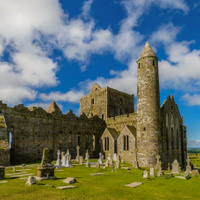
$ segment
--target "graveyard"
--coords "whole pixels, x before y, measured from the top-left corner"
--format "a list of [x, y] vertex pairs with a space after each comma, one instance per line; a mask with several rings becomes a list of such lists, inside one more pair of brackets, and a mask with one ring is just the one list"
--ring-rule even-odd
[[[162, 170], [162, 166], [160, 161], [157, 170], [153, 168], [133, 168], [133, 166], [120, 160], [119, 156], [117, 156], [115, 161], [110, 156], [105, 160], [100, 153], [99, 159], [91, 159], [87, 153], [86, 154], [85, 158], [77, 154], [76, 158], [73, 161], [70, 157], [70, 152], [68, 151], [65, 156], [61, 156], [58, 150], [58, 160], [51, 162], [49, 160], [48, 149], [44, 149], [43, 153], [42, 162], [34, 163], [19, 164], [12, 166], [5, 167], [4, 177], [0, 181], [0, 199], [74, 199], [155, 199], [200, 199], [199, 187], [200, 175], [192, 173], [200, 168], [200, 160], [197, 159], [193, 160], [187, 159], [187, 163], [186, 171], [181, 171], [176, 159], [170, 168], [166, 170]], [[191, 163], [195, 163], [195, 170], [190, 169]], [[156, 157], [159, 161], [159, 156]]]

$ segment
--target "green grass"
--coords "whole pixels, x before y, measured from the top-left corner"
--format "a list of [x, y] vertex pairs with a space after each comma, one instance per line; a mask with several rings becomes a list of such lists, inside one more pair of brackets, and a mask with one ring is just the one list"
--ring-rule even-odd
[[[72, 168], [64, 168], [64, 172], [55, 172], [55, 176], [59, 179], [55, 180], [49, 180], [37, 181], [37, 185], [29, 186], [25, 186], [26, 180], [22, 180], [15, 178], [11, 178], [10, 176], [6, 175], [6, 180], [9, 182], [0, 184], [0, 199], [12, 200], [37, 199], [59, 200], [66, 199], [73, 200], [77, 199], [82, 200], [103, 199], [106, 200], [113, 199], [111, 200], [121, 199], [125, 200], [132, 199], [162, 200], [167, 199], [200, 199], [200, 177], [193, 177], [188, 180], [179, 179], [168, 175], [166, 180], [165, 176], [146, 179], [141, 178], [141, 174], [144, 170], [131, 168], [131, 170], [119, 169], [116, 171], [112, 172], [112, 168], [101, 169], [93, 168], [87, 168], [84, 166], [77, 165]], [[66, 177], [75, 177], [78, 182], [72, 185], [79, 186], [75, 189], [59, 190], [55, 187], [68, 185], [62, 182]], [[141, 182], [144, 184], [136, 188], [125, 187], [124, 185], [132, 182]], [[32, 169], [27, 171], [27, 173], [36, 173], [36, 165], [27, 165], [25, 169]], [[6, 168], [6, 174], [14, 173], [12, 168]], [[96, 176], [91, 176], [90, 173], [104, 173], [104, 175]], [[22, 170], [21, 166], [16, 166], [16, 170]], [[54, 187], [46, 187], [47, 183], [49, 185], [53, 185]], [[131, 165], [123, 163], [123, 166], [131, 166]], [[90, 160], [94, 162], [98, 160]]]

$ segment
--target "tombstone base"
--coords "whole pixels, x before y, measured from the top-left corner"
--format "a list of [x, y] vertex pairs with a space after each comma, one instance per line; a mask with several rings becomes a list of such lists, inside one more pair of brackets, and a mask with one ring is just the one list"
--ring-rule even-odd
[[54, 172], [55, 168], [54, 166], [46, 166], [48, 167], [44, 166], [46, 167], [42, 166], [38, 166], [37, 169], [37, 178], [53, 179], [57, 178], [54, 176]]
[[5, 173], [5, 167], [4, 166], [0, 166], [0, 179], [4, 179]]

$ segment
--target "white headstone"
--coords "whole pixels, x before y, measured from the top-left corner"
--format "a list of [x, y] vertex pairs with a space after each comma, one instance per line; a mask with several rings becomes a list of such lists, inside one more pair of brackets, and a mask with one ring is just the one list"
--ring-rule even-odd
[[87, 161], [88, 158], [88, 154], [89, 156], [88, 150], [86, 150], [85, 158]]
[[154, 168], [150, 168], [150, 175], [151, 177], [155, 177], [155, 172]]
[[149, 179], [147, 178], [149, 178], [148, 175], [148, 171], [146, 169], [143, 174], [143, 178]]
[[66, 159], [64, 154], [62, 157], [62, 166], [65, 166], [66, 164]]
[[180, 173], [180, 169], [179, 164], [176, 158], [172, 164], [172, 172], [170, 173], [175, 173], [179, 174]]
[[115, 152], [113, 155], [113, 161], [116, 161], [117, 157], [117, 154]]
[[102, 153], [100, 151], [99, 156], [98, 162], [101, 166], [103, 164], [102, 157]]
[[65, 167], [70, 167], [71, 165], [69, 158], [69, 154], [70, 156], [69, 151], [70, 150], [67, 150], [66, 159], [66, 163]]

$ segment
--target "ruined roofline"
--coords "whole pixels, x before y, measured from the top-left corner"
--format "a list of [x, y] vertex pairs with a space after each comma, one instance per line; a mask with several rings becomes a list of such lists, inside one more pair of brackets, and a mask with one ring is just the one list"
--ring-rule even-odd
[[134, 96], [134, 94], [130, 94], [116, 89], [112, 88], [108, 86], [105, 86], [107, 87], [103, 87], [105, 88], [113, 90], [124, 94], [130, 96]]

